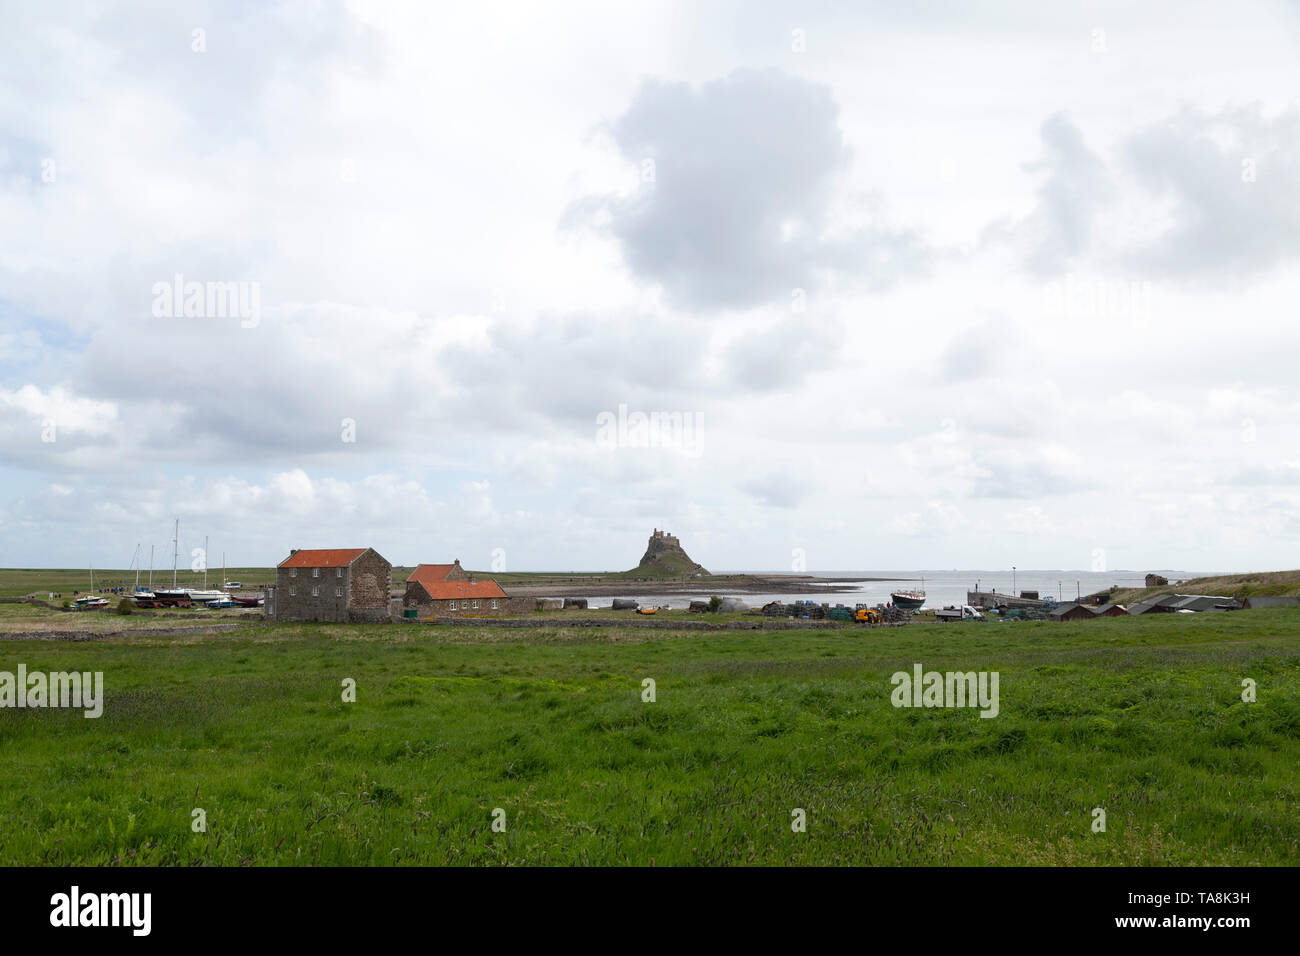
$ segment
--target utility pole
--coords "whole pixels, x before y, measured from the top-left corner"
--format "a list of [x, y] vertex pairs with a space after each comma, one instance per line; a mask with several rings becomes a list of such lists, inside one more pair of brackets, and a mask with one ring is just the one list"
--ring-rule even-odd
[[1016, 568], [1014, 565], [1012, 568], [1013, 575], [1012, 582], [1012, 596], [1014, 597], [1017, 595], [1015, 579]]

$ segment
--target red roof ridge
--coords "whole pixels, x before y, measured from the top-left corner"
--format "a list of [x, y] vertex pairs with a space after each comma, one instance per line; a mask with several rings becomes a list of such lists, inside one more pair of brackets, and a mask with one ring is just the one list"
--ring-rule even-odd
[[490, 579], [461, 580], [428, 582], [424, 581], [412, 582], [418, 584], [435, 600], [472, 598], [504, 598], [508, 596], [495, 581]]
[[346, 567], [371, 548], [358, 548], [354, 549], [297, 549], [276, 567]]

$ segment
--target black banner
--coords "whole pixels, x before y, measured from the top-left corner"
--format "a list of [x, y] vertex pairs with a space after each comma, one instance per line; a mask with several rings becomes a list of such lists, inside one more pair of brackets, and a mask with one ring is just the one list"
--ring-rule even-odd
[[704, 922], [733, 939], [806, 932], [811, 920], [821, 931], [842, 924], [857, 937], [894, 929], [952, 934], [968, 929], [972, 941], [1135, 939], [1147, 942], [1200, 939], [1223, 946], [1275, 937], [1293, 920], [1283, 910], [1294, 873], [1278, 869], [614, 869], [192, 869], [140, 870], [92, 869], [0, 869], [6, 940], [76, 936], [81, 942], [110, 937], [129, 943], [198, 941], [220, 943], [250, 939], [337, 944], [351, 940], [376, 942], [376, 927], [415, 933], [456, 923], [491, 928], [492, 933], [552, 933], [562, 924], [579, 927], [582, 935], [623, 931], [629, 942], [647, 933], [673, 933], [680, 922]]

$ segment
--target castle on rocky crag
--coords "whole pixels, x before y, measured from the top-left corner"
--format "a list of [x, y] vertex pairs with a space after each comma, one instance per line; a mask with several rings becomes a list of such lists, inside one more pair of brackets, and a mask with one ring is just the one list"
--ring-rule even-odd
[[708, 571], [689, 557], [682, 547], [677, 537], [665, 531], [655, 528], [649, 539], [647, 550], [643, 556], [637, 570], [655, 572], [660, 574], [671, 573], [679, 575], [708, 575]]

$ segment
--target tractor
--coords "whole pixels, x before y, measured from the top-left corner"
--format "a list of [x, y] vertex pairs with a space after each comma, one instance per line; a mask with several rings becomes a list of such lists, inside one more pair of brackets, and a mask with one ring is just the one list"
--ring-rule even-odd
[[855, 614], [855, 621], [859, 623], [872, 624], [878, 624], [882, 623], [881, 613], [877, 610], [863, 605], [858, 605]]

